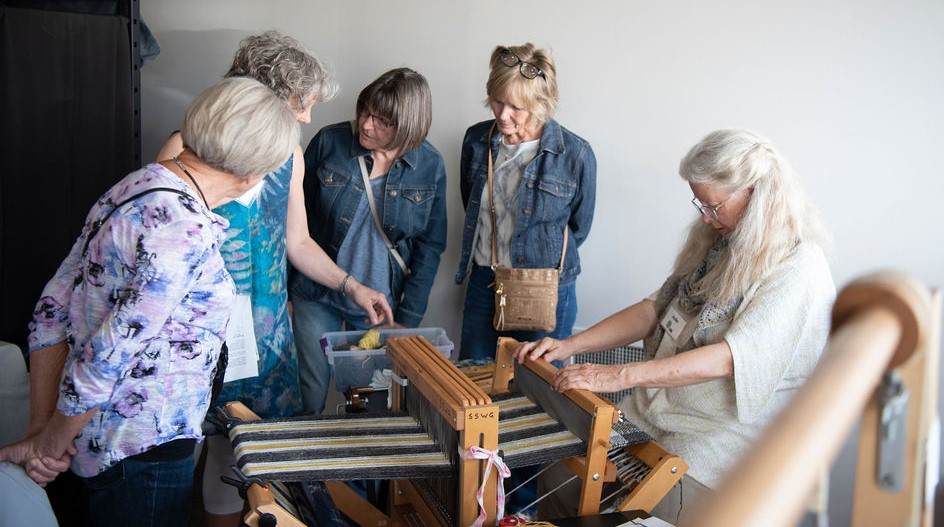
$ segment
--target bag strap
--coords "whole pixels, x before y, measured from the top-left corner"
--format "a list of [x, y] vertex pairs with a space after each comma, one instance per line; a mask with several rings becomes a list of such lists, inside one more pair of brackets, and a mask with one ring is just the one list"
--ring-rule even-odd
[[83, 246], [82, 256], [85, 256], [91, 241], [97, 234], [106, 221], [121, 207], [138, 199], [143, 196], [154, 192], [161, 191], [172, 192], [189, 198], [195, 200], [193, 196], [186, 192], [180, 190], [167, 187], [154, 187], [135, 194], [127, 198], [116, 205], [101, 218], [91, 224], [87, 237]]
[[[492, 249], [492, 271], [498, 267], [497, 256], [497, 231], [496, 210], [494, 204], [493, 179], [493, 162], [491, 142], [492, 134], [495, 127], [494, 121], [488, 135], [488, 176], [487, 180], [489, 195], [489, 210], [491, 218], [492, 230], [492, 237], [491, 241]], [[562, 253], [558, 269], [559, 273], [563, 271], [568, 239], [569, 228], [565, 224]]]
[[[406, 275], [410, 275], [410, 271], [405, 264], [396, 247], [389, 239], [383, 230], [382, 225], [377, 212], [372, 188], [369, 181], [369, 177], [366, 165], [365, 156], [358, 156], [358, 161], [364, 184], [369, 207], [377, 230], [388, 249], [395, 259], [401, 269]], [[352, 130], [355, 124], [352, 122]]]

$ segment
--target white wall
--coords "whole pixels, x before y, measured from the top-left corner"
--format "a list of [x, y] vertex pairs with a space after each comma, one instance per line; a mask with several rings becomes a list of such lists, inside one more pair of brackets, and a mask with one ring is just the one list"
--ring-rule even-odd
[[142, 15], [162, 45], [161, 58], [142, 70], [144, 156], [154, 156], [167, 133], [179, 127], [182, 112], [193, 96], [223, 75], [240, 38], [271, 28], [293, 35], [333, 65], [342, 88], [338, 99], [315, 108], [312, 125], [304, 130], [305, 145], [318, 126], [353, 117], [354, 99], [361, 88], [390, 67], [410, 66], [427, 76], [434, 96], [434, 120], [429, 139], [445, 157], [452, 187], [449, 193], [449, 240], [424, 325], [443, 326], [455, 341], [460, 333], [462, 288], [453, 285], [463, 215], [457, 185], [459, 146], [466, 126], [490, 116], [483, 105], [488, 55], [495, 45], [529, 42], [552, 49], [557, 62], [561, 99], [557, 120], [591, 142], [599, 163], [595, 227], [581, 251], [584, 272], [578, 282], [578, 326], [586, 326], [656, 288], [666, 274], [687, 223], [695, 217], [690, 191], [676, 174], [679, 158], [708, 131], [725, 127], [747, 127], [769, 136], [800, 173], [835, 235], [834, 276], [838, 285], [878, 267], [902, 269], [933, 285], [944, 285], [944, 249], [939, 228], [944, 190], [944, 3], [937, 0], [775, 1], [718, 0], [709, 2], [614, 0], [581, 2], [552, 0], [452, 2], [437, 0], [335, 2], [294, 0], [143, 0]]

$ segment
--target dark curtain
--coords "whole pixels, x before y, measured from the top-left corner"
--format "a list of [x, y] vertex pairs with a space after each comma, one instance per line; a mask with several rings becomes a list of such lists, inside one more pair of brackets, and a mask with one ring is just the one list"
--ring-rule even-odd
[[79, 234], [89, 207], [108, 187], [134, 169], [137, 140], [134, 115], [130, 36], [127, 17], [22, 8], [23, 2], [0, 2], [0, 201], [0, 339], [24, 346], [32, 311], [45, 283], [50, 279]]

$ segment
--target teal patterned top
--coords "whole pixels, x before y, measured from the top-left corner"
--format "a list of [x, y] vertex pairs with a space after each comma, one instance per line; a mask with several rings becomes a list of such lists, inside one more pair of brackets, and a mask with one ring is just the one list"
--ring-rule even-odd
[[238, 294], [250, 294], [255, 335], [259, 354], [259, 376], [225, 383], [218, 404], [239, 400], [263, 418], [292, 416], [302, 411], [297, 371], [297, 356], [287, 308], [286, 223], [289, 191], [293, 165], [291, 157], [282, 166], [267, 175], [257, 196], [247, 206], [235, 200], [213, 210], [230, 222], [221, 251], [227, 269], [235, 282]]

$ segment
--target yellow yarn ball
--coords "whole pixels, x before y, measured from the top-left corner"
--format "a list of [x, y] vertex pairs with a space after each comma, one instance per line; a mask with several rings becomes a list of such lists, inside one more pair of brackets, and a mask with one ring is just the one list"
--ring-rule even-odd
[[373, 329], [366, 332], [364, 336], [359, 340], [358, 344], [358, 348], [370, 350], [373, 349], [377, 349], [381, 347], [380, 340], [380, 335], [378, 331]]

